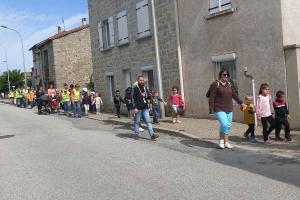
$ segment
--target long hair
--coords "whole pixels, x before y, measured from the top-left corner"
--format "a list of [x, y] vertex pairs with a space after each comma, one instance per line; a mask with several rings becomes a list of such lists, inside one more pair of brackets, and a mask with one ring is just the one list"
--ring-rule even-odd
[[266, 88], [269, 88], [269, 85], [266, 83], [262, 83], [260, 87], [259, 94], [259, 95], [262, 94], [262, 90]]
[[229, 72], [226, 68], [222, 68], [219, 73], [219, 79], [221, 79], [222, 74], [225, 72], [229, 73], [228, 74], [228, 76], [230, 76]]

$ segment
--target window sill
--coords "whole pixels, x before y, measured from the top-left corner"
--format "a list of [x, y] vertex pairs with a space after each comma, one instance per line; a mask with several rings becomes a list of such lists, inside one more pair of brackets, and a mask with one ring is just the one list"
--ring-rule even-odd
[[125, 46], [130, 44], [130, 42], [125, 42], [127, 43], [118, 44], [117, 47], [120, 47]]
[[206, 16], [205, 15], [205, 19], [209, 19], [217, 17], [223, 15], [227, 14], [232, 13], [235, 11], [235, 8], [232, 8], [225, 10], [211, 14], [210, 14]]
[[151, 38], [153, 36], [151, 34], [149, 35], [137, 38], [136, 41], [140, 41], [146, 39], [147, 38]]
[[114, 47], [110, 47], [106, 48], [102, 50], [99, 51], [104, 52], [112, 49]]

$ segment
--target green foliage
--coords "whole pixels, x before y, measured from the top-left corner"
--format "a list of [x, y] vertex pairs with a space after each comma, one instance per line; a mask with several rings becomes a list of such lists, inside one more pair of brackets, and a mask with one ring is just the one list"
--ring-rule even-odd
[[94, 91], [94, 87], [93, 74], [90, 76], [90, 81], [91, 82], [87, 83], [87, 86], [88, 90], [93, 91]]
[[[15, 69], [11, 71], [9, 70], [10, 85], [12, 89], [12, 86], [15, 86], [15, 88], [24, 86], [24, 76], [22, 72], [21, 74], [21, 70], [19, 70]], [[8, 82], [8, 74], [6, 70], [0, 77], [0, 91], [3, 92], [7, 92], [9, 91]]]
[[238, 88], [237, 81], [233, 79], [230, 80], [230, 81], [233, 88], [236, 93], [238, 93]]

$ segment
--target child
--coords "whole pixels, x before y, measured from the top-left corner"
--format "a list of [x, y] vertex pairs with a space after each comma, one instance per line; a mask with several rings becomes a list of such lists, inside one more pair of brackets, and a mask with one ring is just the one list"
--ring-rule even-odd
[[166, 102], [162, 100], [162, 99], [155, 95], [157, 95], [157, 90], [153, 88], [151, 92], [152, 93], [150, 106], [150, 110], [152, 110], [154, 114], [153, 123], [154, 124], [159, 124], [158, 119], [159, 114], [160, 116], [159, 107], [158, 101], [160, 101], [164, 103], [165, 106], [166, 104]]
[[128, 118], [130, 118], [131, 115], [134, 116], [134, 114], [132, 110], [133, 110], [132, 95], [132, 89], [133, 88], [129, 87], [125, 90], [125, 94], [124, 101], [126, 105], [128, 113], [126, 114], [128, 114]]
[[284, 125], [285, 129], [285, 139], [286, 137], [287, 141], [291, 141], [292, 140], [290, 136], [290, 128], [289, 124], [288, 119], [290, 119], [289, 113], [285, 99], [285, 93], [282, 91], [278, 91], [276, 94], [276, 99], [273, 104], [275, 112], [275, 122], [276, 126], [275, 131], [275, 139], [276, 141], [280, 141], [284, 140], [280, 137], [281, 126]]
[[117, 89], [115, 94], [116, 94], [114, 97], [114, 104], [116, 108], [117, 112], [117, 115], [119, 119], [120, 117], [120, 110], [121, 102], [126, 106], [125, 102], [124, 101], [120, 95], [120, 91], [118, 90]]
[[100, 115], [100, 103], [103, 107], [103, 102], [101, 98], [101, 94], [100, 93], [96, 93], [95, 101], [96, 109], [96, 114], [99, 115]]
[[[269, 85], [265, 83], [262, 83], [260, 87], [259, 95], [257, 98], [257, 108], [256, 113], [258, 117], [258, 121], [259, 119], [261, 121], [263, 126], [263, 130], [264, 144], [267, 145], [271, 145], [270, 138], [269, 140], [269, 135], [275, 128], [275, 121], [273, 117], [274, 109], [272, 105], [273, 104], [272, 99], [270, 94], [269, 96]], [[269, 121], [270, 126], [268, 130], [268, 123]]]
[[254, 118], [254, 114], [256, 110], [256, 108], [254, 104], [252, 103], [253, 99], [253, 98], [252, 94], [247, 94], [246, 99], [245, 97], [246, 102], [246, 106], [242, 107], [241, 108], [241, 109], [244, 113], [244, 123], [247, 124], [248, 124], [248, 128], [246, 132], [245, 132], [243, 136], [247, 139], [250, 140], [249, 133], [251, 133], [251, 141], [254, 143], [258, 142], [257, 141], [254, 134], [255, 127], [254, 129], [255, 123]]
[[84, 92], [83, 94], [82, 103], [84, 107], [86, 117], [87, 115], [88, 117], [89, 107], [91, 99], [88, 95], [87, 92]]
[[172, 101], [172, 107], [174, 112], [173, 117], [173, 123], [179, 123], [182, 121], [179, 121], [179, 103], [182, 99], [182, 97], [178, 94], [179, 88], [175, 86], [172, 88], [173, 94], [171, 94], [169, 98], [167, 104], [170, 101]]

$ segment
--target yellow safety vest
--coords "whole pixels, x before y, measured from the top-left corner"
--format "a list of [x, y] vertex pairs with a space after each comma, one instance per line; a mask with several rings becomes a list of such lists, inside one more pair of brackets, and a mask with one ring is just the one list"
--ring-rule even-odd
[[16, 98], [22, 98], [22, 94], [21, 96], [20, 91], [16, 90]]
[[27, 90], [23, 89], [23, 95], [26, 97], [28, 93], [28, 90], [26, 89]]
[[74, 91], [73, 99], [76, 103], [77, 102], [80, 100], [80, 91], [78, 90], [77, 92], [74, 88], [73, 92]]
[[65, 90], [66, 91], [62, 91], [62, 94], [63, 102], [67, 102], [70, 101], [70, 95], [69, 91]]
[[14, 92], [10, 92], [9, 95], [10, 98], [14, 98]]

